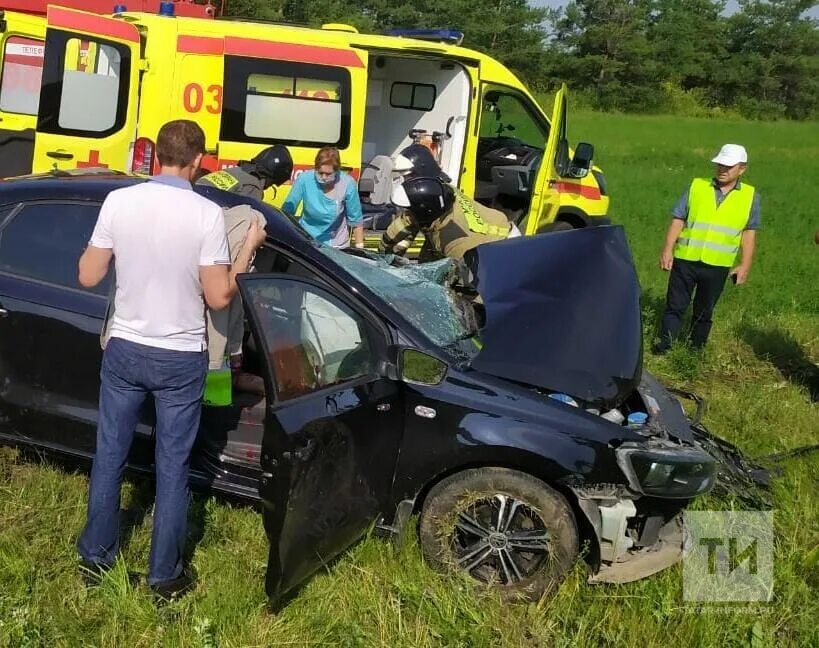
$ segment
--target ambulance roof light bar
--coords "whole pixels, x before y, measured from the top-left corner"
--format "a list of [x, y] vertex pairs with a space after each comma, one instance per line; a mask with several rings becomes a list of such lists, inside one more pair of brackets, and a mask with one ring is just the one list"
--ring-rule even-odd
[[450, 43], [456, 45], [461, 45], [465, 36], [462, 31], [451, 29], [435, 29], [413, 28], [393, 28], [385, 31], [385, 34], [391, 36], [411, 38], [422, 40], [426, 40]]

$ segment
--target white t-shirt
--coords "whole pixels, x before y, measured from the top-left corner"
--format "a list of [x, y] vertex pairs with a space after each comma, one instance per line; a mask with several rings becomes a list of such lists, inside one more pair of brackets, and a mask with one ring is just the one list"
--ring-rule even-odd
[[223, 212], [218, 205], [194, 193], [185, 180], [171, 176], [157, 176], [151, 181], [113, 191], [104, 200], [89, 245], [113, 250], [116, 276], [115, 311], [111, 325], [111, 336], [149, 346], [182, 351], [205, 351], [206, 345], [205, 307], [199, 273], [199, 266], [230, 265], [230, 259]]

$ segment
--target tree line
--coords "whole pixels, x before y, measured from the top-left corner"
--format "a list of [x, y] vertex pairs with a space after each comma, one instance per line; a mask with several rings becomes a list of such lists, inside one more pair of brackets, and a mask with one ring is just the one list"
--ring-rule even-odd
[[565, 81], [574, 95], [593, 109], [630, 112], [670, 112], [703, 115], [731, 113], [759, 119], [819, 119], [819, 21], [806, 16], [817, 0], [739, 0], [738, 11], [725, 16], [725, 0], [574, 0], [559, 10], [531, 7], [526, 0], [228, 0], [224, 9], [227, 16], [315, 25], [330, 22], [348, 23], [365, 32], [376, 33], [392, 27], [456, 28], [465, 33], [464, 46], [485, 52], [504, 63], [536, 90], [547, 92]]

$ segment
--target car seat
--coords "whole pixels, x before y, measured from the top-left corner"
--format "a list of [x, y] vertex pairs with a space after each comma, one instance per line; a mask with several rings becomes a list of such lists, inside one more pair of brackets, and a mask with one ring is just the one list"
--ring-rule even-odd
[[388, 155], [377, 155], [364, 165], [359, 182], [359, 193], [361, 200], [365, 229], [376, 230], [385, 230], [395, 215], [395, 208], [390, 202], [392, 183], [393, 161]]

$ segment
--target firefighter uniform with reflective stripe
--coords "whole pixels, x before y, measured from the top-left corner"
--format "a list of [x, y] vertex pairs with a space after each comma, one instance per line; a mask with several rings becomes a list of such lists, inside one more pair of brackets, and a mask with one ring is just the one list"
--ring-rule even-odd
[[[510, 224], [506, 216], [501, 212], [472, 201], [456, 188], [454, 205], [449, 213], [436, 220], [428, 227], [424, 229], [425, 241], [419, 256], [419, 262], [431, 261], [445, 257], [462, 260], [465, 253], [481, 244], [504, 239], [510, 235]], [[379, 245], [380, 252], [404, 255], [418, 233], [422, 229], [413, 215], [405, 211], [392, 222], [385, 232]]]
[[683, 322], [683, 317], [694, 294], [694, 299], [690, 338], [693, 347], [700, 348], [705, 345], [711, 329], [713, 311], [722, 292], [729, 272], [735, 261], [741, 245], [743, 231], [759, 228], [759, 196], [752, 185], [738, 181], [730, 191], [723, 193], [716, 180], [698, 178], [693, 180], [687, 192], [682, 197], [673, 211], [674, 218], [686, 221], [674, 247], [674, 260], [669, 278], [665, 309], [662, 319], [659, 342], [654, 351], [664, 352], [678, 336]]
[[706, 179], [698, 178], [693, 181], [689, 190], [689, 209], [686, 224], [677, 241], [674, 254], [675, 258], [691, 261], [700, 261], [712, 266], [731, 267], [739, 250], [742, 232], [748, 223], [755, 194], [754, 187], [746, 183], [742, 183], [728, 193], [718, 206], [715, 202], [713, 181]]
[[199, 179], [196, 184], [214, 186], [225, 191], [262, 200], [264, 192], [264, 184], [262, 180], [256, 176], [246, 171], [239, 166], [236, 166], [208, 174]]

